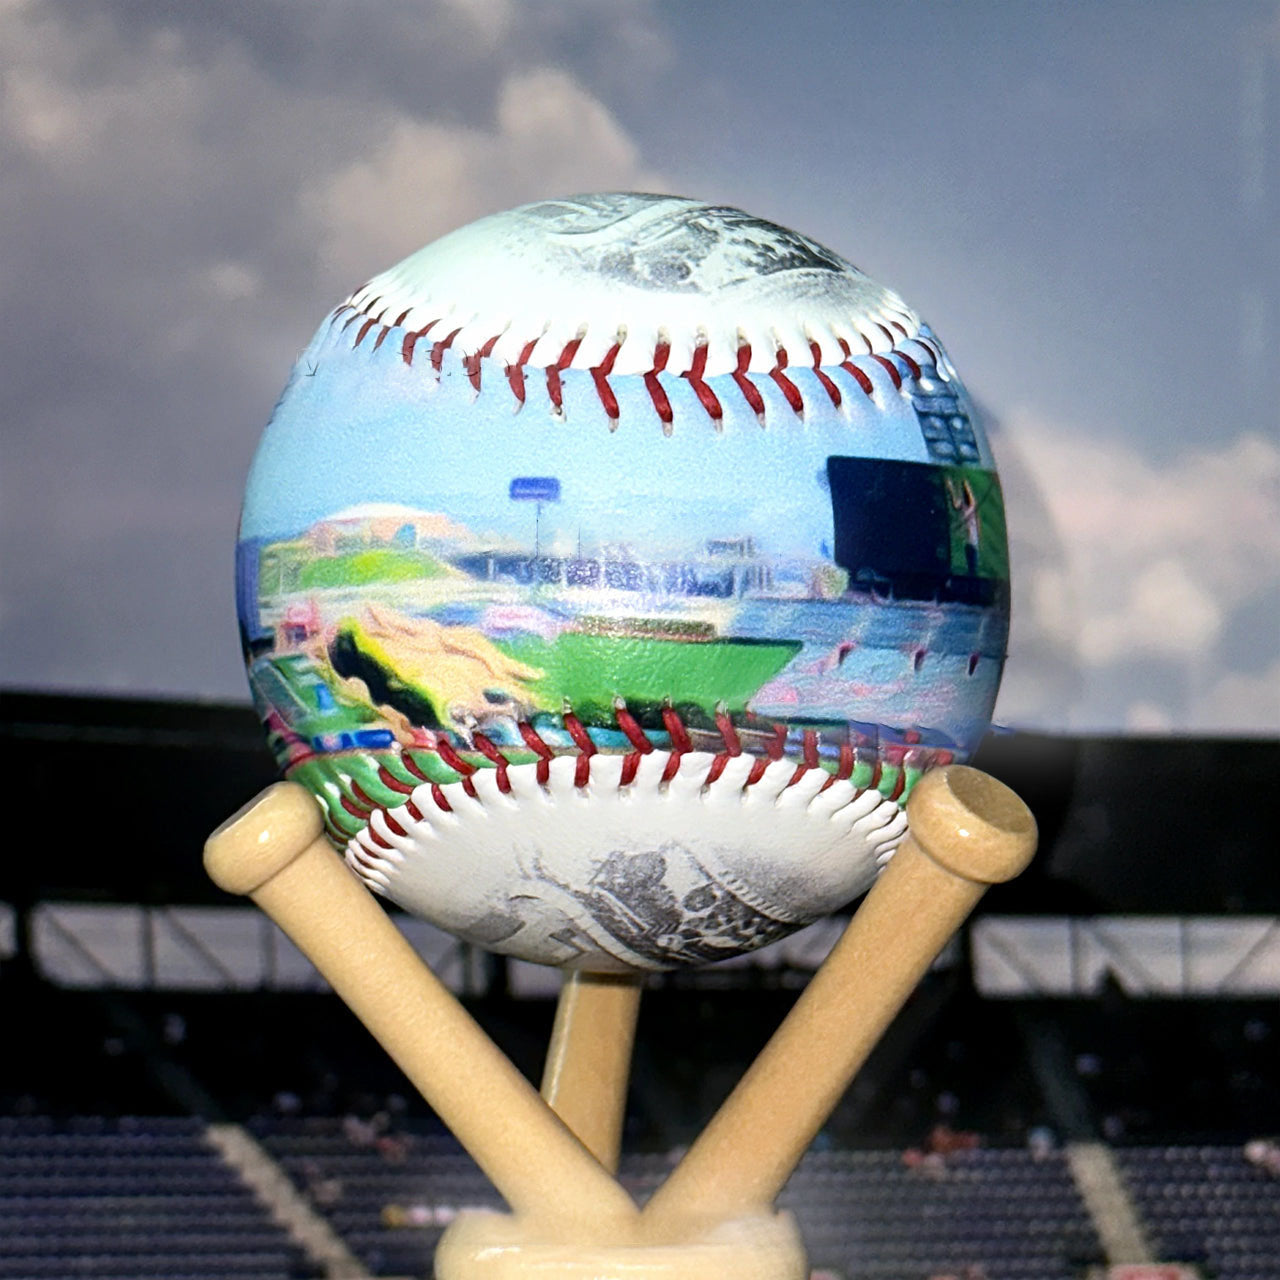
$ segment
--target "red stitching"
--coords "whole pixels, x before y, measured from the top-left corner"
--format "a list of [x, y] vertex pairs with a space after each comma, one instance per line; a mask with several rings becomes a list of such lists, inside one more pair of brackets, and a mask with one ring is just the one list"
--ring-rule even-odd
[[476, 352], [464, 358], [463, 364], [474, 389], [477, 393], [481, 390], [481, 361], [490, 356], [493, 348], [501, 335], [497, 333], [485, 342]]
[[717, 709], [715, 716], [716, 725], [723, 741], [726, 754], [731, 757], [735, 757], [743, 753], [739, 737], [727, 712], [721, 709]]
[[632, 752], [624, 756], [619, 785], [623, 787], [631, 785], [636, 775], [641, 758], [641, 752]]
[[803, 414], [803, 402], [800, 391], [795, 385], [783, 372], [788, 363], [788, 356], [785, 348], [779, 347], [776, 353], [776, 363], [769, 375], [782, 391], [790, 406], [797, 415]]
[[545, 372], [549, 397], [556, 413], [562, 412], [562, 393], [561, 372], [569, 367], [582, 341], [581, 337], [575, 337], [566, 344], [557, 362], [547, 367]]
[[842, 402], [842, 397], [839, 389], [829, 376], [821, 367], [821, 348], [817, 342], [810, 342], [810, 349], [813, 360], [813, 373], [827, 393], [834, 407], [839, 408]]
[[589, 757], [597, 753], [597, 749], [587, 730], [578, 717], [571, 712], [566, 710], [561, 717], [565, 728], [569, 733], [580, 753]]
[[502, 793], [509, 793], [511, 786], [508, 774], [508, 761], [488, 737], [477, 731], [473, 736], [473, 742], [486, 758], [490, 760], [495, 764], [497, 786]]
[[402, 358], [407, 365], [412, 366], [414, 349], [418, 340], [427, 334], [434, 325], [438, 323], [438, 320], [432, 320], [419, 330], [406, 334], [402, 344]]
[[639, 724], [626, 708], [625, 704], [618, 700], [614, 704], [615, 717], [619, 726], [635, 748], [638, 754], [648, 754], [654, 750], [653, 745]]
[[750, 362], [752, 350], [750, 343], [744, 343], [739, 346], [737, 366], [732, 376], [750, 406], [759, 418], [763, 419], [765, 411], [764, 401], [758, 389], [746, 374]]
[[[526, 721], [517, 726], [525, 744], [537, 757], [536, 774], [541, 785], [546, 785], [551, 761], [561, 754], [575, 758], [574, 785], [583, 789], [591, 781], [591, 760], [600, 752], [581, 719], [566, 707], [561, 720], [574, 745], [557, 751]], [[362, 825], [375, 848], [389, 851], [395, 848], [372, 823], [379, 812], [388, 831], [400, 838], [409, 834], [387, 806], [377, 804], [353, 778], [345, 780], [351, 795], [338, 791], [339, 808]], [[621, 757], [619, 787], [632, 786], [643, 758], [657, 747], [620, 698], [614, 704], [615, 720], [633, 748]], [[713, 717], [723, 747], [713, 757], [702, 784], [705, 789], [719, 780], [732, 759], [745, 754], [739, 733], [726, 709], [720, 706]], [[660, 711], [671, 746], [660, 783], [668, 784], [678, 775], [684, 756], [693, 750], [687, 727], [675, 709], [667, 704]], [[856, 794], [879, 788], [884, 757], [899, 769], [889, 800], [898, 801], [906, 787], [906, 762], [912, 744], [919, 744], [920, 733], [907, 729], [902, 736], [907, 749], [887, 747], [875, 756], [870, 783]], [[761, 744], [762, 754], [749, 754], [752, 764], [742, 787], [751, 787], [762, 780], [770, 765], [784, 757], [788, 733], [787, 725], [778, 722]], [[441, 738], [430, 748], [458, 776], [466, 795], [479, 798], [473, 779], [480, 769]], [[494, 765], [498, 790], [509, 794], [511, 760], [487, 735], [477, 732], [472, 735], [472, 747]], [[811, 771], [823, 768], [818, 731], [809, 728], [802, 731], [801, 758], [785, 786], [793, 786]], [[407, 771], [427, 784], [434, 804], [444, 813], [454, 811], [440, 784], [430, 778], [408, 749], [402, 749], [399, 756]], [[858, 760], [852, 743], [841, 742], [837, 767], [824, 778], [820, 791], [851, 777]], [[344, 832], [334, 811], [326, 811], [325, 822], [329, 835], [339, 846], [357, 839], [360, 827], [353, 833]], [[379, 780], [398, 794], [418, 792], [379, 765]], [[422, 822], [425, 817], [410, 793], [402, 806], [412, 822]], [[950, 763], [954, 753], [938, 749], [935, 763]], [[357, 848], [358, 856], [368, 858], [370, 850]]]
[[422, 782], [429, 782], [430, 778], [417, 763], [414, 757], [407, 751], [402, 751], [400, 758], [407, 770]]
[[797, 767], [788, 785], [794, 785], [801, 780], [806, 773], [813, 769], [820, 767], [820, 757], [816, 732], [810, 728], [803, 731], [802, 762]]
[[590, 370], [599, 397], [612, 426], [616, 426], [619, 416], [619, 410], [616, 398], [607, 380], [620, 349], [620, 343], [615, 342], [606, 354], [601, 363]]
[[353, 308], [353, 313], [342, 326], [344, 332], [354, 321], [362, 316], [367, 316], [375, 305], [382, 299], [379, 297], [365, 303], [359, 309]]
[[357, 839], [353, 853], [356, 858], [366, 870], [376, 870], [376, 865], [375, 854], [363, 847]]
[[377, 802], [373, 799], [363, 790], [355, 779], [351, 779], [349, 784], [354, 800], [360, 805], [371, 810], [377, 807]]
[[432, 346], [430, 360], [433, 368], [438, 375], [442, 368], [444, 352], [450, 347], [457, 335], [461, 330], [461, 325], [452, 331], [444, 338], [436, 342]]
[[525, 389], [524, 368], [531, 359], [532, 352], [538, 340], [534, 339], [525, 344], [516, 363], [507, 366], [505, 372], [513, 392], [518, 402], [518, 406], [522, 406], [525, 402]]
[[664, 432], [669, 434], [673, 418], [673, 412], [667, 395], [657, 376], [664, 371], [670, 355], [670, 344], [661, 341], [656, 344], [654, 352], [654, 362], [652, 368], [644, 374], [644, 382], [646, 389], [662, 423]]
[[689, 382], [697, 397], [717, 428], [722, 425], [723, 409], [717, 396], [704, 379], [705, 368], [708, 356], [708, 345], [704, 340], [695, 347], [691, 367], [683, 375]]
[[[873, 322], [890, 347], [877, 352], [871, 338], [859, 327], [852, 330], [867, 348], [856, 359], [873, 360], [885, 370], [897, 391], [904, 389], [904, 373], [916, 382], [924, 376], [924, 363], [941, 371], [942, 353], [934, 340], [910, 334], [903, 323], [891, 319], [888, 324]], [[382, 300], [380, 296], [341, 304], [330, 316], [331, 325], [342, 319], [341, 332], [360, 321], [352, 347], [357, 349], [374, 327], [381, 326], [371, 350], [378, 351], [391, 332], [401, 330], [412, 309], [407, 307], [394, 321], [384, 322], [385, 309], [374, 311]], [[855, 363], [848, 339], [836, 338], [844, 359], [835, 365], [823, 366], [821, 344], [810, 339], [811, 372], [835, 408], [842, 407], [844, 393], [829, 371], [835, 367], [848, 374], [867, 397], [875, 395], [873, 379]], [[666, 434], [672, 433], [675, 412], [660, 376], [666, 373], [672, 345], [664, 338], [655, 343], [651, 367], [642, 374], [643, 385]], [[724, 411], [720, 398], [705, 378], [710, 345], [703, 336], [693, 350], [690, 367], [678, 376], [686, 380], [715, 427], [722, 428]], [[610, 346], [598, 364], [587, 368], [597, 397], [613, 430], [620, 419], [620, 405], [611, 380], [621, 347], [621, 337]], [[767, 404], [750, 372], [752, 345], [743, 341], [738, 347], [735, 367], [729, 375], [743, 398], [763, 424]], [[567, 342], [556, 360], [543, 368], [550, 406], [557, 415], [563, 412], [563, 373], [572, 366], [583, 340], [580, 334]], [[792, 360], [786, 346], [776, 348], [774, 365], [767, 373], [796, 415], [803, 416], [805, 402], [799, 386], [787, 372]], [[503, 368], [519, 410], [527, 399], [526, 378], [539, 337], [526, 343], [515, 360]], [[492, 335], [477, 350], [461, 356], [463, 370], [477, 393], [481, 390], [483, 362], [490, 358], [502, 334]], [[441, 322], [439, 316], [401, 338], [401, 358], [412, 367], [417, 344]], [[439, 375], [445, 354], [462, 330], [460, 326], [431, 345], [431, 366]], [[925, 356], [924, 362], [903, 349], [905, 343], [914, 343]]]
[[661, 715], [665, 728], [672, 742], [676, 754], [692, 752], [692, 745], [682, 721], [673, 708], [668, 705], [662, 708]]
[[895, 348], [894, 354], [907, 365], [913, 379], [919, 380], [922, 372], [920, 365], [902, 350]]
[[376, 317], [371, 317], [365, 321], [358, 332], [353, 347], [358, 347], [371, 328], [380, 322], [382, 312]]
[[468, 779], [475, 772], [477, 767], [463, 759], [448, 742], [441, 738], [436, 743], [435, 750], [448, 767], [461, 775], [464, 779]]
[[372, 810], [364, 808], [358, 805], [344, 793], [340, 793], [339, 800], [342, 807], [350, 814], [363, 822], [367, 822], [371, 816]]
[[528, 746], [543, 759], [549, 761], [554, 757], [554, 751], [537, 733], [533, 726], [527, 722], [520, 722], [517, 728]]
[[517, 727], [522, 737], [526, 743], [539, 757], [536, 768], [536, 778], [539, 786], [546, 786], [549, 779], [549, 764], [555, 753], [546, 742], [539, 736], [533, 726], [526, 722], [520, 722]]
[[902, 386], [902, 377], [895, 364], [885, 356], [877, 353], [870, 357], [883, 367], [888, 373], [893, 382], [896, 389], [900, 390]]
[[930, 361], [938, 370], [941, 366], [941, 360], [940, 349], [935, 343], [918, 335], [912, 340], [928, 353]]
[[853, 377], [862, 391], [869, 397], [873, 395], [874, 386], [871, 380], [865, 372], [852, 363], [851, 349], [847, 341], [841, 337], [839, 344], [846, 358], [838, 367]]

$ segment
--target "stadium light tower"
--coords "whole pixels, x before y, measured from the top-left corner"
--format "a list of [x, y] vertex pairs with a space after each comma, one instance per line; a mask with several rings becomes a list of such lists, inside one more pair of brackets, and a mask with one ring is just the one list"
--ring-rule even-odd
[[531, 501], [535, 503], [535, 542], [533, 559], [536, 564], [540, 558], [540, 527], [543, 502], [558, 502], [560, 498], [560, 480], [555, 477], [514, 477], [509, 484], [509, 500], [514, 501]]

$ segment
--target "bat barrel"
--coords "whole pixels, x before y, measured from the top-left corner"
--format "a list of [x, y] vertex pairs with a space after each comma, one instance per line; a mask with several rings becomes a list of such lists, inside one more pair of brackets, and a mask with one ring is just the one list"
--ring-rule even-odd
[[296, 783], [274, 785], [213, 833], [206, 845], [205, 865], [213, 880], [229, 892], [248, 894], [283, 929], [369, 1029], [485, 1171], [518, 1217], [575, 1239], [618, 1238], [637, 1214], [632, 1200], [560, 1120], [418, 956], [373, 897], [347, 869], [324, 837], [318, 806]]
[[909, 803], [910, 832], [860, 907], [843, 936], [746, 1075], [643, 1212], [646, 1227], [659, 1236], [677, 1231], [681, 1222], [722, 1220], [769, 1207], [853, 1078], [931, 963], [989, 886], [1021, 872], [1035, 852], [1036, 825], [1028, 809], [1009, 788], [975, 769], [954, 766], [929, 773], [918, 783]]

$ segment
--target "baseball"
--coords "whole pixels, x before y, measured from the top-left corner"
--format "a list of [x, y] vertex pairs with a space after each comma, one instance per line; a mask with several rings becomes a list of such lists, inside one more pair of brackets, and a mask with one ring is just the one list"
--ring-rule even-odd
[[1008, 634], [1008, 558], [1000, 483], [972, 404], [937, 338], [900, 298], [812, 239], [736, 210], [662, 195], [600, 194], [530, 204], [457, 229], [359, 288], [325, 319], [297, 364], [264, 434], [249, 476], [237, 554], [237, 599], [252, 696], [283, 770], [313, 793], [348, 864], [374, 891], [474, 944], [536, 962], [597, 971], [674, 968], [741, 954], [809, 923], [865, 891], [905, 834], [904, 800], [923, 771], [969, 754], [992, 715]]

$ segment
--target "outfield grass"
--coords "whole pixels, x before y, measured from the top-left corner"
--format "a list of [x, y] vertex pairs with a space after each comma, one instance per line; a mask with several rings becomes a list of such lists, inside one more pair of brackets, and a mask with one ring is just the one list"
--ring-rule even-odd
[[375, 548], [368, 550], [311, 560], [303, 567], [299, 581], [299, 590], [363, 585], [374, 582], [405, 581], [439, 577], [449, 572], [449, 568], [436, 558], [422, 551]]
[[801, 648], [799, 641], [760, 642], [733, 640], [693, 642], [642, 637], [620, 637], [568, 632], [551, 642], [531, 636], [497, 645], [516, 660], [542, 670], [545, 675], [528, 686], [539, 699], [557, 707], [565, 698], [584, 720], [593, 720], [595, 712], [611, 723], [613, 699], [620, 697], [630, 704], [656, 704], [667, 698], [675, 705], [697, 704], [709, 711], [722, 701], [730, 712], [741, 712], [760, 687], [779, 673]]

